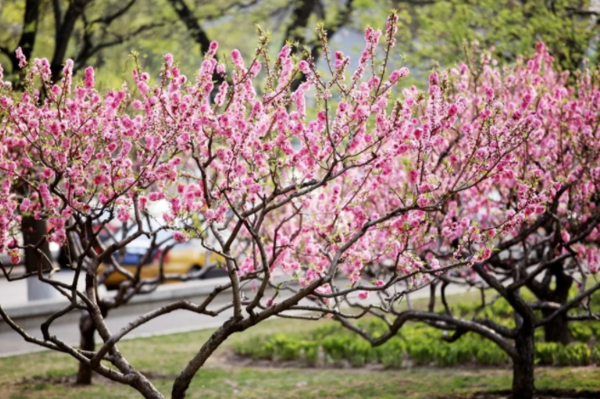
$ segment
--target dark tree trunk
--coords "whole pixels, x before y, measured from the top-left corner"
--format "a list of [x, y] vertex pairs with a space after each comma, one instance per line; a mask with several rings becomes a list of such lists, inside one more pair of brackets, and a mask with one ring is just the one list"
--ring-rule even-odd
[[[40, 13], [40, 0], [26, 0], [21, 34], [17, 47], [21, 48], [24, 55], [29, 62], [33, 51], [38, 30], [39, 17]], [[19, 66], [19, 61], [17, 58], [15, 53], [16, 49], [11, 51], [7, 48], [2, 47], [2, 52], [9, 58], [12, 65], [13, 84], [14, 90], [22, 90], [24, 83], [24, 73]]]
[[[308, 26], [309, 18], [312, 13], [316, 13], [320, 20], [326, 20], [325, 9], [322, 1], [304, 0], [299, 0], [296, 5], [292, 14], [292, 21], [286, 31], [283, 44], [285, 45], [286, 41], [294, 42], [298, 42], [298, 46], [291, 49], [295, 52], [302, 49], [306, 44], [310, 49], [310, 55], [317, 63], [321, 55], [321, 41], [317, 38], [313, 39], [307, 44], [304, 34], [304, 30]], [[339, 10], [337, 15], [331, 22], [325, 24], [328, 40], [331, 40], [338, 31], [350, 21], [353, 8], [353, 0], [346, 0]], [[290, 85], [291, 92], [296, 91], [301, 84], [306, 81], [306, 76], [302, 73]]]
[[[282, 47], [289, 41], [292, 45], [292, 51], [295, 52], [302, 49], [306, 42], [306, 30], [311, 14], [318, 8], [323, 8], [319, 1], [309, 0], [297, 0], [292, 12], [292, 21], [287, 28], [284, 37], [284, 41]], [[324, 15], [320, 15], [319, 18], [324, 19]]]
[[[23, 26], [21, 36], [19, 41], [17, 47], [21, 47], [24, 55], [27, 59], [29, 61], [33, 52], [38, 27], [40, 6], [40, 0], [25, 0], [25, 10], [23, 18]], [[14, 54], [8, 54], [13, 64], [13, 72], [15, 75], [19, 74], [19, 61]]]
[[[25, 253], [25, 264], [27, 272], [34, 272], [38, 270], [38, 266], [42, 260], [36, 249], [27, 247], [29, 245], [35, 246], [42, 241], [47, 231], [47, 224], [45, 220], [37, 220], [30, 216], [23, 216], [21, 224], [21, 228], [23, 236], [23, 245], [26, 246]], [[48, 242], [44, 241], [38, 248], [50, 259], [50, 252]], [[46, 263], [42, 263], [43, 270], [48, 270], [50, 266]]]
[[513, 394], [513, 399], [533, 399], [534, 395], [534, 335], [532, 326], [522, 326], [519, 330], [518, 335], [515, 340], [515, 346], [519, 355], [519, 359], [513, 359], [513, 384], [512, 388]]
[[[211, 41], [190, 7], [187, 4], [185, 0], [169, 0], [169, 2], [179, 17], [180, 21], [184, 23], [191, 37], [200, 47], [200, 54], [204, 55], [209, 49]], [[213, 91], [211, 94], [211, 102], [219, 87], [224, 81], [224, 77], [214, 71], [213, 76], [213, 80], [215, 84]]]
[[55, 46], [51, 64], [52, 79], [56, 82], [61, 79], [61, 74], [65, 60], [68, 46], [77, 22], [84, 12], [86, 7], [90, 4], [91, 0], [75, 0], [69, 2], [69, 6], [66, 11], [62, 22], [55, 16], [57, 25], [60, 21], [60, 26], [57, 26], [55, 37]]
[[[79, 324], [80, 334], [80, 349], [91, 351], [95, 351], [95, 340], [96, 326], [91, 316], [87, 311], [83, 311], [81, 315]], [[90, 385], [92, 381], [93, 370], [88, 366], [80, 362], [77, 375], [76, 384], [83, 385]], [[109, 309], [103, 302], [99, 302], [100, 311], [103, 318], [107, 316]]]
[[[526, 285], [536, 296], [541, 302], [556, 303], [562, 306], [568, 301], [568, 296], [574, 280], [571, 276], [565, 273], [563, 264], [559, 263], [551, 267], [547, 270], [543, 280], [540, 282], [533, 280]], [[546, 342], [554, 342], [561, 343], [565, 345], [569, 343], [571, 338], [568, 326], [568, 320], [566, 314], [555, 318], [551, 323], [544, 324], [544, 337]], [[542, 308], [541, 310], [543, 317], [547, 317], [554, 313], [556, 307], [550, 308]], [[551, 286], [554, 280], [554, 287]]]
[[[48, 263], [50, 256], [50, 252], [48, 242], [43, 239], [47, 231], [47, 225], [45, 220], [36, 220], [34, 217], [24, 216], [21, 222], [21, 229], [23, 236], [23, 243], [26, 247], [24, 253], [25, 257], [24, 261], [27, 272], [38, 272], [39, 266], [43, 272], [48, 272], [52, 269], [52, 265]], [[57, 296], [58, 292], [50, 285], [40, 281], [37, 275], [33, 275], [27, 279], [27, 293], [29, 301], [45, 300]], [[45, 259], [40, 255], [38, 251], [42, 251], [47, 258]], [[38, 249], [34, 248], [36, 245]]]
[[[567, 315], [563, 315], [555, 318], [552, 322], [545, 325], [544, 328], [544, 338], [546, 342], [554, 342], [561, 343], [566, 346], [571, 340], [570, 332], [568, 326]], [[555, 311], [552, 309], [545, 310], [542, 311], [544, 317], [550, 316]]]
[[[556, 285], [554, 290], [549, 293], [550, 294], [546, 300], [564, 305], [567, 302], [569, 291], [573, 283], [573, 278], [565, 273], [562, 265], [558, 265], [550, 270], [555, 278]], [[568, 322], [566, 314], [562, 316], [555, 318], [553, 322], [549, 323], [544, 326], [545, 342], [558, 342], [567, 345], [570, 341], [570, 334], [568, 326]], [[554, 309], [544, 309], [542, 312], [545, 318], [549, 316], [556, 310]]]
[[[90, 351], [95, 351], [95, 334], [96, 330], [95, 325], [89, 314], [87, 312], [83, 312], [81, 316], [79, 325], [80, 333], [80, 349]], [[93, 371], [89, 366], [80, 362], [76, 380], [76, 384], [81, 385], [90, 385], [92, 382], [92, 377]]]

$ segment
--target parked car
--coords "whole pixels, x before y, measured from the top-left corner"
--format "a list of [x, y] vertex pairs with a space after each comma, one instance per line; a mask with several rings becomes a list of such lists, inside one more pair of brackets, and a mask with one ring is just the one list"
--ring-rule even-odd
[[[107, 241], [110, 237], [108, 231], [113, 234], [117, 232], [123, 224], [115, 218], [111, 218], [110, 212], [106, 211], [101, 216], [93, 225], [94, 232], [98, 232], [101, 227], [103, 222], [105, 222], [103, 230], [99, 233], [98, 237], [101, 242]], [[70, 269], [69, 265], [70, 261], [66, 247], [67, 246], [60, 246], [55, 243], [51, 243], [50, 247], [53, 258], [57, 263], [61, 269]], [[96, 252], [99, 252], [100, 248], [95, 248]], [[49, 224], [49, 231], [51, 227]]]
[[[208, 265], [213, 266], [220, 264], [223, 259], [218, 255], [207, 250], [201, 245], [201, 241], [196, 238], [184, 243], [178, 243], [164, 255], [164, 274], [191, 274], [199, 271]], [[132, 274], [136, 272], [138, 266], [144, 259], [152, 246], [152, 240], [145, 236], [140, 236], [129, 243], [121, 252], [114, 255], [121, 266]], [[148, 262], [142, 264], [140, 274], [142, 278], [153, 278], [159, 276], [160, 261], [162, 254], [170, 244], [174, 243], [172, 231], [162, 230], [156, 234], [156, 243], [163, 243], [158, 248], [153, 250]], [[108, 289], [117, 289], [121, 282], [126, 281], [126, 276], [115, 270], [105, 278], [104, 283]], [[98, 276], [106, 270], [107, 265], [103, 264], [98, 269]], [[122, 239], [123, 235], [121, 231], [117, 231], [115, 238]], [[133, 228], [130, 235], [137, 229]], [[110, 240], [106, 243], [110, 245]]]

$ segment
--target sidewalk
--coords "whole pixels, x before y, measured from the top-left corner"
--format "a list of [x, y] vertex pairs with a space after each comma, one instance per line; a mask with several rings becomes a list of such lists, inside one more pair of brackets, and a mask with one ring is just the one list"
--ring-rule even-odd
[[[160, 286], [150, 294], [134, 296], [128, 304], [112, 310], [107, 317], [107, 325], [111, 331], [117, 331], [129, 323], [136, 316], [177, 300], [182, 299], [199, 302], [204, 298], [217, 286], [229, 282], [228, 277], [224, 277], [177, 284], [167, 284]], [[64, 297], [45, 300], [26, 302], [13, 300], [11, 305], [5, 305], [8, 296], [7, 291], [2, 291], [0, 302], [8, 315], [29, 334], [42, 339], [40, 326], [51, 314], [64, 308], [68, 303]], [[227, 311], [215, 318], [184, 311], [175, 311], [143, 325], [134, 331], [133, 337], [209, 328], [222, 324], [230, 315]], [[24, 341], [22, 337], [10, 328], [4, 321], [0, 320], [0, 357], [4, 357], [43, 350], [45, 349]], [[78, 326], [80, 311], [74, 310], [55, 321], [50, 328], [51, 333], [70, 344], [77, 344], [79, 340], [79, 330]], [[216, 304], [230, 300], [228, 292], [226, 291], [215, 300]], [[13, 294], [18, 294], [20, 299], [26, 298], [26, 294], [16, 292], [17, 288], [13, 288]], [[104, 295], [114, 295], [113, 292], [105, 292]], [[19, 287], [26, 290], [26, 284]]]
[[[179, 299], [185, 299], [195, 303], [200, 303], [215, 286], [228, 282], [228, 277], [196, 281], [181, 284], [172, 284], [161, 286], [154, 293], [134, 297], [129, 304], [111, 311], [106, 319], [109, 330], [115, 332], [125, 326], [137, 316]], [[218, 327], [233, 315], [231, 310], [222, 313], [215, 317], [197, 314], [183, 310], [177, 310], [153, 320], [139, 327], [127, 335], [127, 339], [184, 332]], [[41, 338], [40, 324], [54, 311], [58, 310], [65, 306], [65, 301], [42, 301], [47, 303], [33, 303], [29, 305], [6, 308], [7, 313], [13, 317], [18, 318], [18, 323], [31, 335]], [[0, 322], [0, 357], [4, 357], [45, 350], [38, 346], [24, 341], [22, 337], [12, 330], [6, 323]], [[79, 340], [78, 322], [80, 313], [73, 311], [53, 323], [50, 329], [51, 333], [69, 344], [77, 345]], [[211, 308], [217, 308], [221, 305], [231, 301], [231, 291], [225, 291], [216, 298]], [[429, 290], [425, 289], [411, 294], [412, 300], [429, 296]], [[455, 286], [450, 286], [447, 291], [448, 295], [461, 293], [465, 291], [465, 287]], [[310, 304], [309, 300], [302, 300], [301, 304]], [[372, 296], [368, 302], [376, 300], [376, 296]], [[249, 284], [246, 289], [251, 289]], [[102, 341], [97, 337], [98, 342]]]
[[[1, 272], [2, 277], [0, 279], [0, 304], [4, 307], [20, 305], [26, 305], [28, 302], [28, 284], [26, 279], [11, 281], [6, 280]], [[69, 284], [73, 281], [74, 272], [70, 270], [60, 270], [53, 275], [52, 279]], [[16, 267], [13, 271], [13, 276], [18, 276], [25, 272], [23, 267]], [[85, 275], [80, 275], [78, 287], [83, 288]], [[101, 286], [99, 289], [101, 296], [106, 293], [105, 287]], [[57, 291], [53, 298], [60, 298], [60, 294]]]

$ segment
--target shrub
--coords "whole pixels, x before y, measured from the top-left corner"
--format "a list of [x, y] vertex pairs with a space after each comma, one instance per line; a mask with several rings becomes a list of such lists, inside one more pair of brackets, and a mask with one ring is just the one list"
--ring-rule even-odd
[[555, 358], [556, 354], [560, 349], [562, 345], [552, 342], [538, 342], [535, 346], [535, 363], [541, 365], [551, 365], [555, 363]]
[[592, 352], [592, 360], [596, 365], [600, 365], [600, 343], [598, 343], [594, 345]]
[[348, 345], [349, 341], [349, 337], [345, 335], [327, 336], [322, 342], [322, 346], [328, 362], [339, 363], [345, 357], [346, 349]]
[[283, 334], [274, 334], [270, 340], [272, 343], [274, 350], [274, 358], [282, 360], [294, 360], [300, 358], [301, 347], [300, 343], [297, 338]]
[[436, 360], [434, 345], [432, 341], [427, 340], [427, 341], [424, 340], [419, 342], [413, 342], [407, 346], [407, 350], [412, 360], [415, 365], [426, 365], [430, 364]]
[[590, 327], [592, 330], [594, 335], [597, 339], [600, 338], [600, 323], [596, 322], [592, 322], [591, 324], [590, 322]]
[[573, 323], [569, 323], [569, 330], [571, 334], [576, 341], [584, 342], [588, 342], [590, 340], [594, 333], [590, 325], [586, 323], [575, 322]]
[[361, 338], [356, 339], [352, 339], [347, 349], [346, 357], [352, 366], [359, 367], [363, 366], [368, 363], [372, 360], [376, 359], [375, 351], [369, 342]]
[[272, 360], [274, 353], [274, 347], [272, 343], [268, 340], [266, 340], [259, 336], [253, 336], [248, 339], [243, 341], [237, 341], [234, 345], [234, 351], [238, 354], [242, 356], [248, 356], [257, 359]]
[[317, 342], [312, 341], [308, 340], [304, 340], [300, 342], [300, 346], [302, 353], [302, 359], [308, 364], [313, 366], [318, 363], [320, 346]]
[[573, 343], [566, 346], [559, 348], [556, 355], [556, 361], [557, 365], [562, 366], [578, 366], [589, 365], [591, 357], [591, 352], [587, 344], [583, 343]]
[[380, 363], [386, 368], [391, 368], [393, 369], [402, 367], [403, 353], [405, 348], [405, 344], [400, 338], [395, 338], [390, 340], [384, 345], [377, 348], [377, 356]]
[[[506, 364], [509, 358], [502, 349], [473, 333], [469, 333], [456, 342], [448, 343], [441, 341], [439, 330], [423, 324], [409, 324], [395, 337], [378, 347], [372, 347], [369, 342], [336, 324], [327, 324], [301, 335], [290, 335], [276, 334], [266, 337], [253, 337], [243, 342], [236, 343], [234, 349], [239, 355], [262, 359], [301, 360], [310, 365], [318, 365], [321, 351], [325, 354], [325, 362], [336, 363], [347, 361], [354, 367], [360, 367], [370, 363], [380, 363], [386, 368], [400, 368], [407, 354], [415, 365], [426, 365], [433, 364], [446, 367], [470, 363], [474, 361], [480, 365], [496, 366]], [[537, 342], [535, 348], [535, 362], [539, 365], [557, 365], [572, 366], [585, 365], [591, 362], [600, 363], [600, 343], [591, 350], [583, 343], [576, 343], [565, 347], [557, 343]], [[504, 312], [505, 306], [502, 301], [496, 301], [498, 305], [485, 311], [490, 319], [510, 327], [514, 322], [513, 317], [502, 317], [498, 314]], [[374, 318], [359, 321], [359, 327], [376, 336], [383, 333], [387, 327], [382, 320]], [[593, 334], [593, 324], [574, 323], [570, 328], [575, 338], [587, 342]], [[474, 305], [459, 303], [461, 311], [472, 312]], [[544, 330], [540, 329], [536, 331], [536, 338], [541, 339]]]
[[469, 362], [471, 358], [471, 353], [470, 348], [466, 345], [465, 345], [458, 342], [449, 344], [445, 343], [437, 343], [438, 346], [434, 352], [435, 363], [440, 366], [451, 366], [455, 365], [462, 364]]
[[477, 363], [483, 365], [501, 365], [507, 363], [508, 357], [506, 353], [496, 345], [485, 341], [480, 341], [476, 351], [475, 358]]

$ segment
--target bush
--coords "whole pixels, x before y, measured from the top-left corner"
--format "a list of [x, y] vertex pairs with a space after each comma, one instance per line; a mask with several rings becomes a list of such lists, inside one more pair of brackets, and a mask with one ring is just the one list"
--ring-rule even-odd
[[551, 342], [538, 342], [535, 346], [535, 363], [541, 365], [553, 365], [555, 362], [555, 358], [557, 353], [563, 345]]
[[345, 335], [333, 335], [325, 338], [322, 342], [322, 347], [325, 354], [328, 362], [339, 363], [345, 357], [346, 349], [349, 343], [349, 337]]
[[598, 343], [593, 347], [592, 354], [592, 360], [595, 364], [600, 366], [600, 343]]
[[350, 363], [353, 367], [359, 367], [363, 366], [371, 361], [376, 359], [375, 351], [369, 342], [359, 337], [357, 339], [351, 340], [346, 353], [346, 358]]
[[302, 354], [302, 359], [308, 364], [313, 366], [318, 363], [320, 346], [317, 342], [306, 340], [300, 342]]
[[394, 338], [389, 340], [386, 344], [376, 348], [377, 357], [379, 361], [385, 368], [389, 368], [396, 369], [402, 367], [403, 355], [405, 348], [405, 344], [400, 338]]
[[[433, 364], [447, 367], [475, 362], [480, 365], [493, 366], [506, 364], [509, 358], [504, 351], [494, 344], [473, 333], [468, 333], [456, 342], [448, 343], [442, 341], [440, 331], [425, 324], [417, 323], [406, 325], [397, 336], [378, 347], [372, 347], [369, 342], [357, 335], [350, 333], [338, 324], [326, 324], [306, 333], [295, 335], [274, 334], [266, 337], [254, 337], [235, 344], [234, 350], [239, 354], [257, 359], [282, 360], [299, 360], [313, 366], [318, 364], [321, 351], [325, 356], [325, 361], [329, 363], [340, 363], [347, 360], [353, 367], [360, 367], [370, 363], [377, 363], [386, 368], [400, 368], [407, 354], [415, 365], [428, 365]], [[596, 333], [594, 324], [572, 323], [569, 328], [576, 339], [583, 341], [566, 346], [556, 343], [536, 342], [535, 351], [535, 361], [537, 365], [550, 365], [573, 366], [586, 365], [594, 362], [600, 365], [600, 343], [591, 350], [584, 342], [588, 342]], [[500, 314], [508, 314], [507, 304], [501, 300], [497, 300], [492, 307], [482, 312], [487, 317], [508, 327], [514, 327], [513, 317], [501, 317]], [[387, 326], [381, 319], [371, 318], [357, 322], [358, 326], [374, 336], [379, 336], [387, 330]], [[471, 303], [463, 304], [458, 303], [457, 312], [472, 313], [478, 306]], [[543, 329], [537, 329], [536, 340], [543, 336]]]
[[412, 360], [415, 365], [428, 365], [434, 362], [436, 359], [434, 344], [432, 341], [428, 340], [426, 341], [425, 340], [418, 342], [411, 342], [411, 345], [407, 345], [407, 350]]
[[479, 343], [475, 356], [475, 359], [478, 364], [491, 366], [494, 365], [499, 365], [506, 364], [508, 357], [506, 353], [503, 350], [493, 343], [483, 341]]
[[469, 358], [468, 354], [463, 349], [462, 345], [456, 344], [441, 344], [434, 352], [435, 363], [440, 366], [451, 366], [460, 364], [468, 362]]
[[238, 354], [242, 356], [248, 356], [256, 359], [273, 360], [274, 350], [274, 346], [270, 341], [266, 340], [258, 336], [254, 336], [244, 341], [237, 341], [234, 345], [234, 351]]
[[592, 329], [593, 333], [596, 338], [600, 338], [600, 323], [596, 322], [592, 322], [591, 324], [590, 322], [590, 328]]
[[286, 334], [275, 334], [269, 339], [272, 343], [273, 347], [273, 354], [276, 359], [283, 360], [291, 360], [300, 359], [301, 347], [300, 343], [297, 338], [285, 335]]
[[557, 365], [562, 366], [578, 366], [589, 365], [591, 357], [591, 352], [587, 344], [583, 343], [573, 343], [566, 346], [559, 348], [556, 355], [556, 361]]
[[584, 342], [588, 342], [594, 334], [592, 329], [589, 324], [578, 322], [570, 322], [569, 325], [569, 330], [573, 338], [577, 341]]

